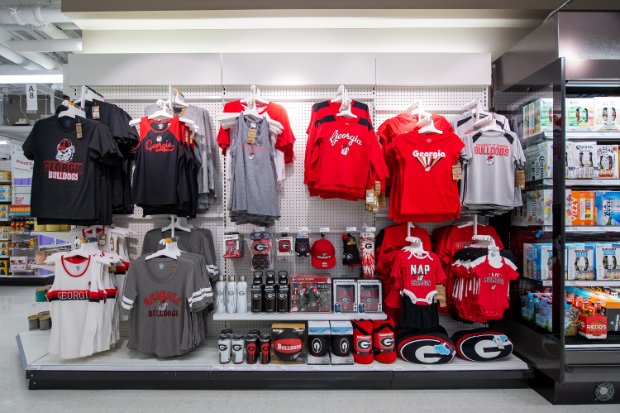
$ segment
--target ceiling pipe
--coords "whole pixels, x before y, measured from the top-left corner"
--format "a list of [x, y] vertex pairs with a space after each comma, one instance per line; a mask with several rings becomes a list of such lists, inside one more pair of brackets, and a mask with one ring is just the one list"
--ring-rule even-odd
[[72, 23], [72, 20], [70, 19], [62, 13], [60, 7], [43, 7], [39, 6], [29, 7], [11, 6], [0, 8], [0, 24], [14, 24], [40, 26], [49, 23]]
[[38, 65], [19, 54], [10, 49], [4, 45], [0, 44], [0, 55], [10, 61], [17, 65], [21, 66], [25, 69], [30, 70], [41, 70], [42, 66]]
[[[48, 70], [57, 69], [61, 67], [60, 63], [54, 59], [44, 54], [35, 52], [24, 52], [18, 53], [11, 49], [7, 44], [9, 41], [13, 40], [13, 36], [4, 29], [0, 28], [0, 53], [1, 55], [14, 63], [24, 67], [30, 70], [40, 69], [41, 67]], [[37, 67], [33, 67], [28, 61], [36, 63]]]
[[67, 52], [82, 52], [82, 38], [70, 38], [72, 39], [30, 40], [12, 40], [5, 42], [6, 46], [15, 51], [20, 53], [23, 52], [45, 52], [45, 53], [62, 51]]

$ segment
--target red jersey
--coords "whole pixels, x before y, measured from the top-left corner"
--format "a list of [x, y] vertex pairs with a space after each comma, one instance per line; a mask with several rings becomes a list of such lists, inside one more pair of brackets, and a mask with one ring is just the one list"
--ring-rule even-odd
[[377, 236], [377, 240], [376, 255], [378, 259], [383, 254], [395, 250], [399, 250], [409, 245], [409, 242], [405, 239], [410, 236], [420, 238], [425, 251], [432, 251], [432, 246], [429, 234], [426, 230], [417, 226], [413, 226], [408, 232], [408, 224], [406, 223], [385, 227]]
[[392, 269], [393, 286], [386, 300], [386, 305], [393, 308], [397, 308], [395, 303], [400, 302], [399, 294], [409, 298], [412, 304], [426, 306], [431, 305], [437, 292], [436, 285], [445, 282], [446, 277], [443, 271], [439, 257], [433, 253], [428, 253], [421, 256], [413, 254], [406, 250], [401, 250], [394, 262]]
[[[439, 242], [437, 243], [435, 251], [445, 263], [450, 263], [453, 257], [457, 252], [478, 242], [472, 239], [474, 234], [473, 225], [466, 225], [464, 226], [455, 226], [450, 229], [445, 231]], [[487, 235], [492, 236], [497, 247], [501, 249], [505, 248], [494, 227], [478, 224], [477, 229], [477, 235]]]
[[[316, 131], [316, 139], [310, 155], [311, 162], [305, 166], [311, 196], [323, 192], [340, 194], [339, 198], [350, 199], [363, 199], [365, 195], [365, 189], [369, 187], [368, 176], [372, 170], [379, 180], [387, 179], [387, 168], [382, 157], [378, 141], [370, 124], [363, 119], [349, 119], [342, 117], [332, 116], [327, 118], [323, 118]], [[343, 193], [350, 196], [344, 198]]]
[[[257, 109], [260, 114], [268, 114], [270, 118], [282, 124], [283, 128], [282, 133], [278, 136], [275, 147], [284, 153], [284, 157], [285, 163], [292, 163], [294, 159], [294, 155], [293, 148], [295, 139], [286, 109], [281, 105], [270, 101], [267, 105], [257, 103]], [[221, 149], [223, 154], [225, 155], [231, 141], [230, 133], [229, 129], [225, 129], [220, 126], [217, 139], [218, 144]], [[244, 111], [248, 106], [240, 100], [225, 103], [223, 113], [238, 113]]]
[[458, 136], [453, 133], [433, 134], [423, 134], [413, 131], [401, 136], [391, 144], [388, 153], [390, 171], [393, 175], [392, 185], [393, 191], [390, 198], [390, 206], [389, 217], [396, 221], [421, 221], [420, 215], [428, 222], [440, 222], [447, 218], [456, 219], [460, 217], [461, 204], [458, 192], [458, 182], [452, 178], [452, 166], [457, 162], [464, 145]]
[[[413, 115], [409, 113], [401, 113], [387, 120], [380, 125], [377, 132], [382, 146], [386, 151], [391, 141], [401, 135], [415, 130], [418, 122], [418, 115]], [[444, 117], [437, 114], [433, 114], [432, 117], [434, 125], [437, 129], [441, 130], [445, 133], [453, 133], [454, 131], [450, 122]]]

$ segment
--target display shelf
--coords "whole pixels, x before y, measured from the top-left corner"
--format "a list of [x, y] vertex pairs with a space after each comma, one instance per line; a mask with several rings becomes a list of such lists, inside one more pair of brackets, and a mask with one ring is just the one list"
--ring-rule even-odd
[[30, 233], [34, 236], [43, 236], [55, 239], [63, 240], [67, 243], [70, 243], [74, 241], [78, 235], [74, 232], [69, 231], [51, 232], [38, 231], [34, 231]]
[[[620, 287], [620, 280], [565, 280], [565, 286], [586, 287], [593, 286], [597, 286]], [[541, 282], [543, 286], [552, 286], [552, 280], [536, 281], [538, 280], [532, 280], [530, 281]]]
[[[566, 179], [566, 186], [569, 187], [576, 186], [583, 187], [603, 187], [620, 186], [620, 180], [616, 179]], [[549, 185], [552, 185], [552, 180], [547, 180], [550, 182]], [[544, 184], [547, 185], [547, 183]]]
[[255, 313], [249, 312], [242, 314], [231, 314], [227, 313], [219, 314], [213, 314], [213, 321], [292, 321], [323, 320], [334, 321], [341, 320], [356, 320], [360, 319], [371, 320], [386, 320], [388, 316], [384, 313]]
[[580, 335], [574, 336], [569, 336], [565, 337], [565, 346], [567, 350], [576, 349], [583, 349], [587, 348], [592, 349], [620, 349], [620, 335], [612, 334], [608, 334], [607, 338], [603, 339], [590, 339], [586, 337]]
[[[568, 234], [587, 233], [587, 234], [606, 233], [620, 233], [620, 226], [566, 226], [564, 231]], [[552, 232], [554, 227], [550, 226], [542, 226], [544, 232]]]
[[524, 386], [524, 380], [530, 376], [528, 365], [515, 355], [502, 360], [481, 363], [471, 362], [456, 358], [450, 363], [438, 365], [415, 364], [399, 360], [392, 364], [373, 363], [368, 365], [318, 365], [296, 364], [220, 364], [216, 341], [210, 340], [196, 350], [181, 357], [160, 359], [130, 350], [122, 343], [117, 349], [74, 360], [64, 360], [47, 353], [49, 331], [34, 330], [21, 333], [16, 337], [22, 363], [32, 388], [254, 388], [416, 388], [491, 387]]
[[50, 274], [40, 275], [32, 274], [34, 275], [0, 275], [0, 285], [28, 285], [39, 286], [48, 285], [53, 282], [54, 274]]
[[610, 140], [620, 140], [620, 131], [597, 131], [599, 132], [591, 131], [566, 131], [566, 140], [591, 140], [595, 141]]

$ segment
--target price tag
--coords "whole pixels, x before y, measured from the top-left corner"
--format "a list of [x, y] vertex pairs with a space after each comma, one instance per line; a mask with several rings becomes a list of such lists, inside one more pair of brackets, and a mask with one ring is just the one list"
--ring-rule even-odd
[[78, 139], [82, 139], [83, 137], [82, 127], [81, 122], [77, 122], [76, 125], [76, 134]]
[[375, 203], [375, 194], [374, 190], [370, 189], [369, 188], [366, 192], [366, 204], [371, 205]]
[[525, 174], [523, 169], [517, 169], [515, 172], [515, 186], [516, 186], [522, 190], [526, 189], [525, 188]]
[[92, 109], [92, 119], [95, 120], [99, 120], [100, 118], [100, 107], [98, 106], [93, 106]]
[[255, 143], [256, 142], [257, 130], [255, 129], [251, 129], [251, 127], [248, 131], [246, 143], [251, 145]]
[[357, 232], [357, 228], [355, 227], [346, 227], [346, 231], [344, 231], [348, 233]]
[[330, 228], [328, 227], [321, 227], [319, 230], [320, 233], [328, 233], [330, 232]]
[[457, 181], [462, 179], [462, 164], [459, 162], [458, 162], [452, 166], [452, 174], [453, 180], [455, 180]]

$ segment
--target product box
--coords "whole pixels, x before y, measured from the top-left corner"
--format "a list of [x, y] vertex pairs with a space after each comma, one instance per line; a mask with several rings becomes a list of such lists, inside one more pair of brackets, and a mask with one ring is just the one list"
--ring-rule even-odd
[[540, 149], [538, 145], [533, 145], [524, 149], [524, 153], [526, 161], [524, 170], [526, 182], [530, 182], [535, 181], [540, 179], [541, 173], [539, 165], [539, 149]]
[[330, 341], [330, 358], [331, 364], [340, 365], [351, 365], [355, 363], [351, 352], [353, 347], [352, 343], [353, 329], [351, 321], [330, 321], [330, 328], [331, 332]]
[[323, 365], [330, 364], [330, 356], [329, 347], [331, 332], [330, 321], [308, 321], [307, 326], [308, 324], [308, 349], [307, 364], [312, 365]]
[[551, 98], [541, 98], [529, 104], [530, 122], [530, 135], [535, 135], [545, 131], [551, 130], [553, 125], [553, 102]]
[[527, 225], [552, 225], [552, 195], [553, 191], [550, 189], [545, 189], [543, 190], [535, 190], [526, 193], [523, 201], [526, 206], [526, 214]]
[[596, 173], [596, 177], [602, 179], [618, 179], [619, 175], [618, 160], [618, 153], [619, 145], [597, 145], [596, 150], [595, 167]]
[[532, 126], [531, 128], [532, 121], [530, 118], [530, 105], [532, 104], [527, 104], [522, 107], [523, 128], [523, 136], [527, 138], [533, 134], [532, 131]]
[[586, 141], [588, 142], [568, 142], [566, 145], [566, 156], [567, 164], [566, 179], [591, 179], [595, 177], [595, 168], [596, 150], [597, 146], [596, 142]]
[[595, 259], [595, 244], [587, 243], [570, 243], [566, 245], [566, 280], [596, 280], [595, 269], [596, 264]]
[[304, 364], [306, 361], [306, 329], [304, 323], [273, 323], [271, 335], [272, 345], [271, 354], [272, 352], [271, 362], [277, 364]]
[[358, 312], [362, 313], [367, 312], [382, 312], [382, 284], [381, 280], [375, 279], [361, 279], [357, 280], [358, 284]]
[[596, 209], [595, 205], [596, 199], [596, 194], [592, 191], [576, 191], [572, 190], [567, 198], [566, 206], [567, 210], [567, 214], [566, 225], [579, 226], [594, 226], [596, 222]]
[[553, 142], [543, 142], [538, 145], [538, 164], [537, 168], [540, 179], [549, 179], [553, 178]]
[[578, 333], [583, 336], [587, 337], [589, 339], [603, 339], [607, 338], [608, 326], [608, 322], [607, 317], [601, 314], [596, 314], [591, 316], [580, 314], [579, 319]]
[[620, 243], [597, 243], [596, 246], [595, 256], [596, 262], [596, 280], [620, 280]]
[[333, 287], [333, 311], [336, 313], [356, 313], [358, 308], [358, 302], [357, 300], [358, 294], [357, 290], [358, 284], [357, 280], [353, 279], [332, 279]]
[[601, 312], [607, 319], [607, 330], [616, 332], [620, 331], [620, 299], [617, 294], [609, 293], [588, 288], [574, 287], [567, 286], [566, 289], [567, 295], [582, 298], [583, 300], [602, 304]]
[[303, 275], [292, 275], [289, 280], [291, 295], [291, 312], [312, 312], [327, 313], [332, 312], [332, 278], [327, 276]]
[[552, 245], [547, 243], [543, 244], [533, 244], [525, 243], [523, 246], [523, 265], [524, 277], [527, 278], [540, 281], [544, 280], [548, 280], [552, 278]]
[[605, 131], [616, 131], [620, 130], [620, 119], [619, 115], [620, 107], [620, 97], [598, 97], [594, 98], [595, 114], [595, 130], [604, 132]]
[[513, 208], [512, 213], [511, 222], [513, 226], [529, 226], [527, 218], [527, 203], [525, 198], [522, 206]]
[[596, 191], [596, 197], [595, 201], [596, 211], [596, 225], [603, 226], [616, 226], [620, 225], [620, 191]]
[[566, 99], [567, 121], [567, 127], [569, 131], [589, 131], [593, 129], [594, 125], [594, 99], [586, 98], [574, 98], [570, 99]]

